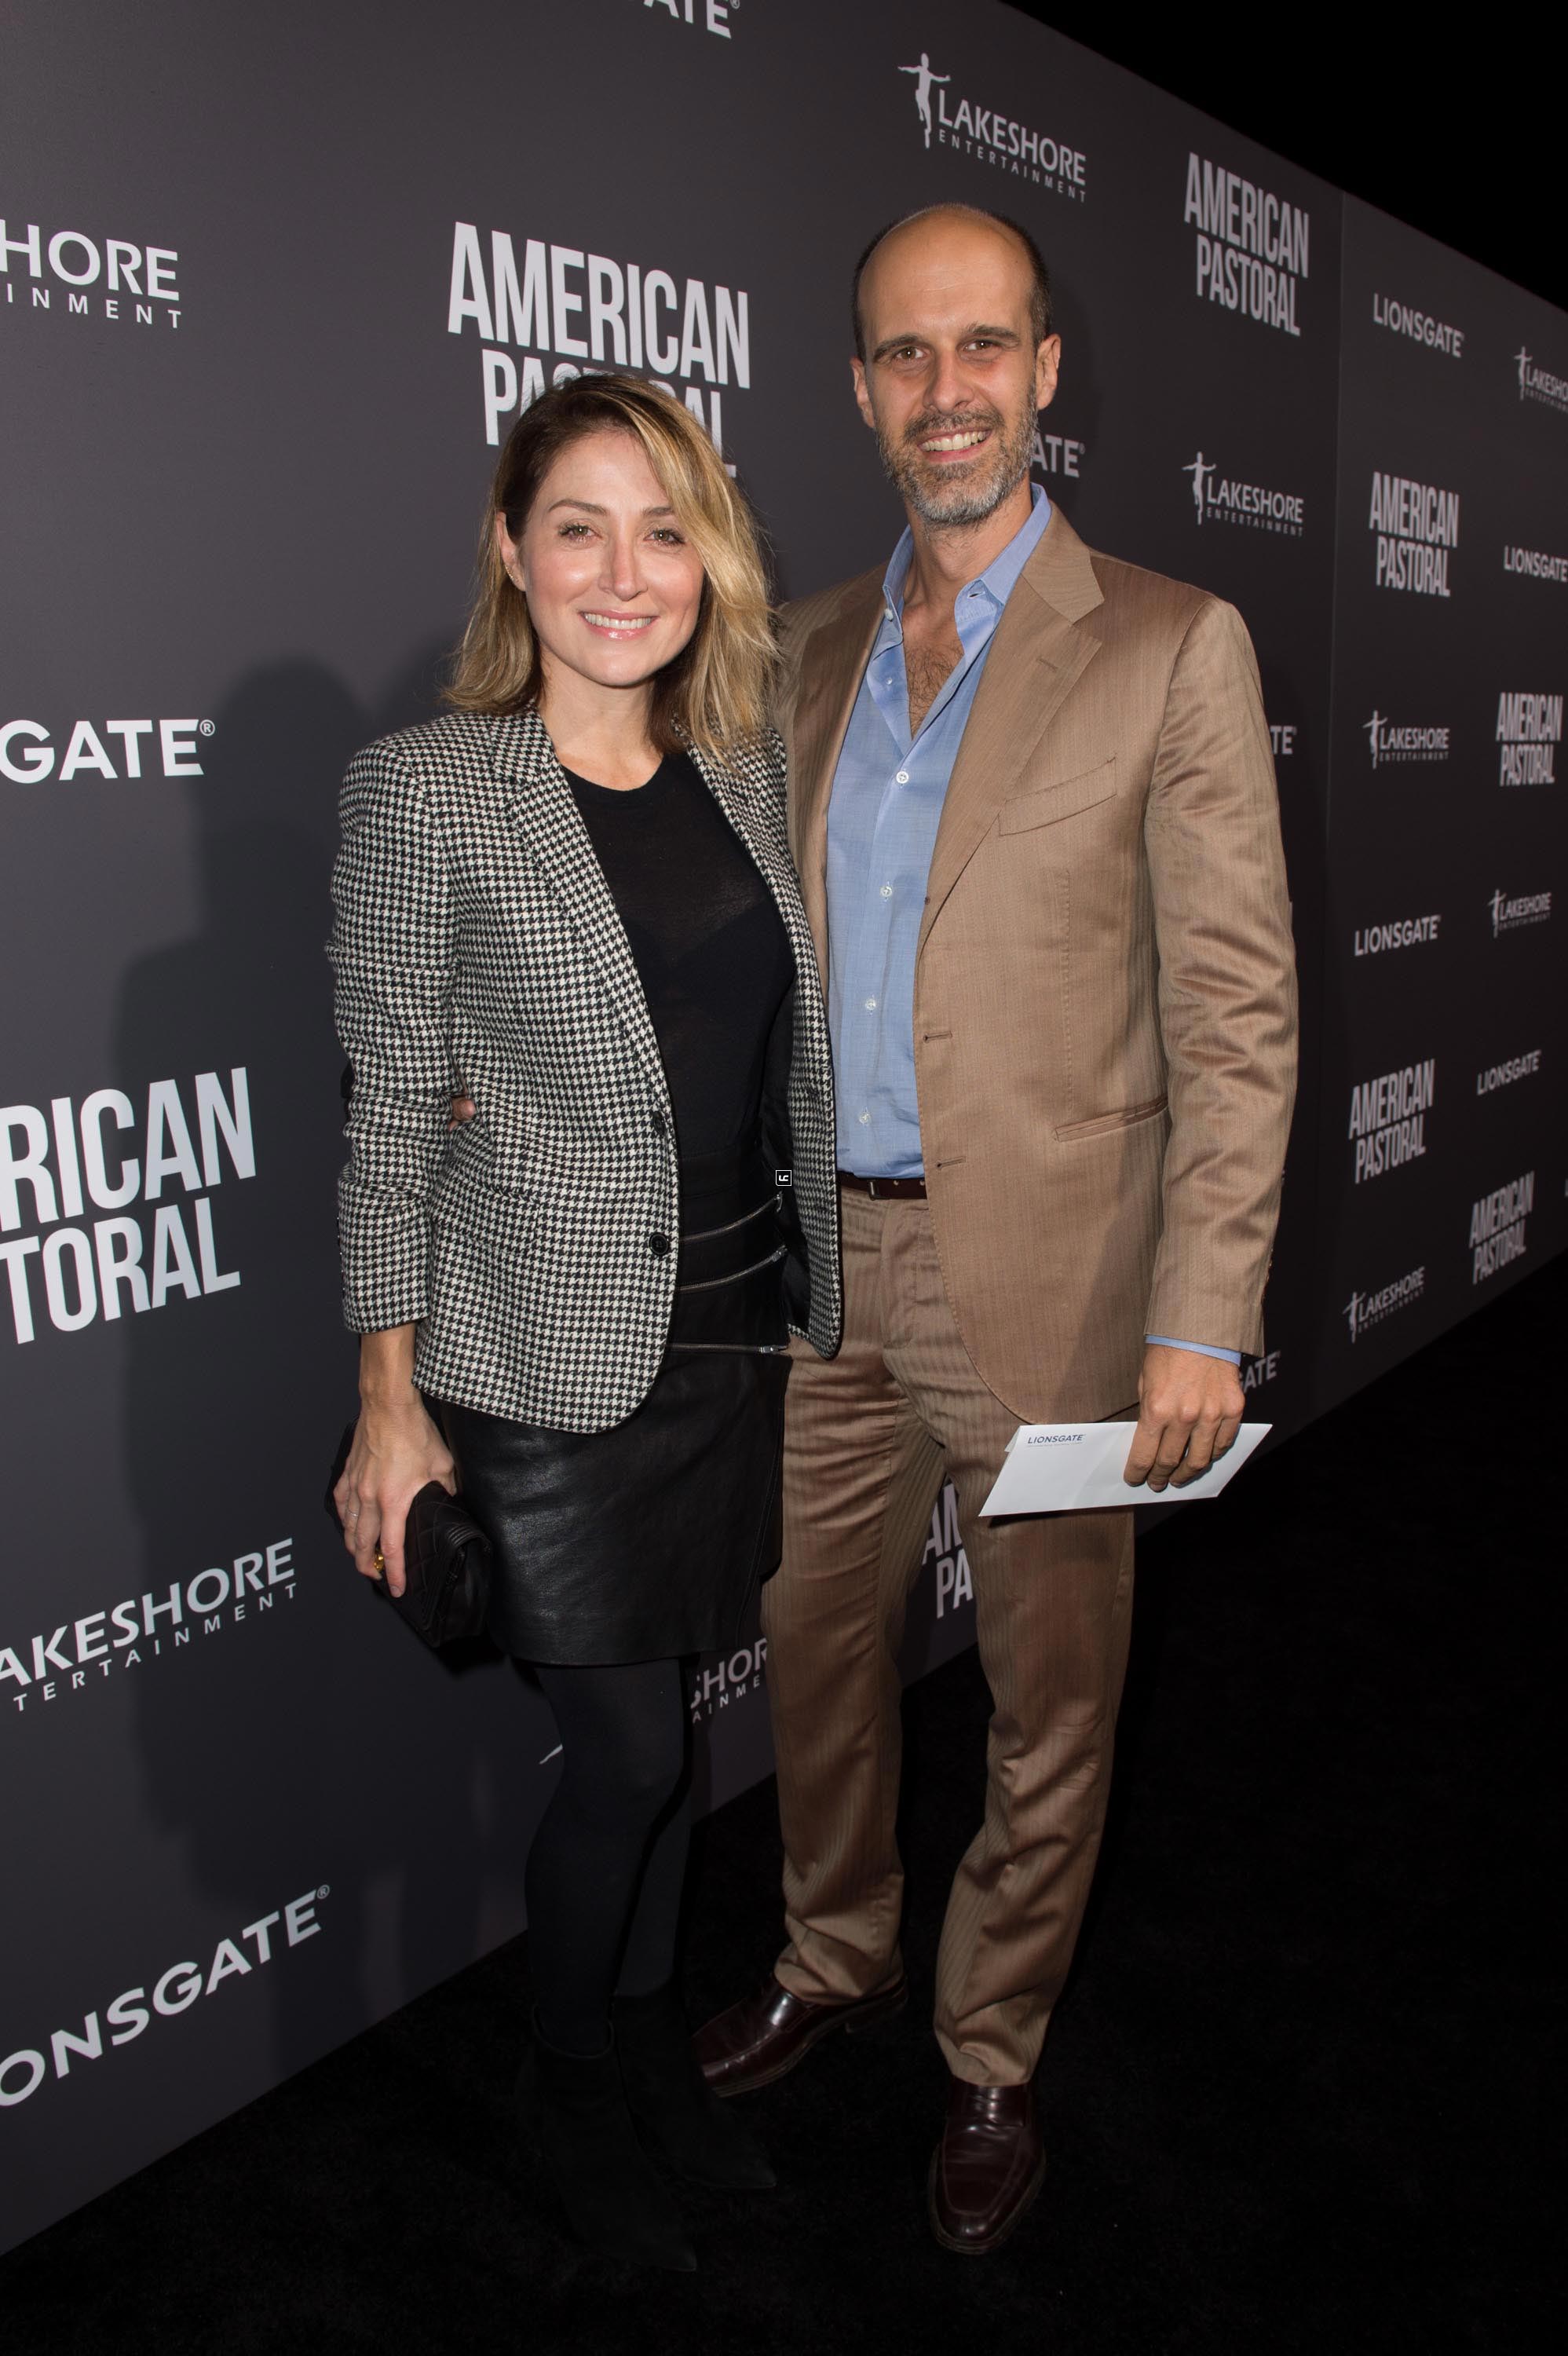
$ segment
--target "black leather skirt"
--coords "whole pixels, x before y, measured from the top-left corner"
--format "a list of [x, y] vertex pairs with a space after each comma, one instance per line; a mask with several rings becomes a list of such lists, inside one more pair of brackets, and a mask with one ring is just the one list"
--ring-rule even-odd
[[784, 1398], [789, 1368], [776, 1196], [763, 1171], [730, 1164], [682, 1173], [683, 1237], [674, 1312], [666, 1353], [650, 1392], [630, 1418], [588, 1435], [513, 1421], [434, 1399], [429, 1403], [455, 1457], [462, 1491], [493, 1545], [490, 1633], [500, 1647], [524, 1660], [556, 1665], [624, 1663], [734, 1647], [757, 1586], [778, 1564]]

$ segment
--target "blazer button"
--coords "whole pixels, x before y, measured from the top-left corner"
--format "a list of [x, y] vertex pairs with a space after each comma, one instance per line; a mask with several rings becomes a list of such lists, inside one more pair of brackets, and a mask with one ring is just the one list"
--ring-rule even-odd
[[651, 1115], [651, 1126], [655, 1135], [661, 1138], [666, 1135], [667, 1125], [663, 1111], [656, 1108]]
[[656, 1231], [648, 1236], [647, 1242], [650, 1254], [656, 1258], [661, 1258], [668, 1254], [670, 1248], [670, 1237], [662, 1232]]

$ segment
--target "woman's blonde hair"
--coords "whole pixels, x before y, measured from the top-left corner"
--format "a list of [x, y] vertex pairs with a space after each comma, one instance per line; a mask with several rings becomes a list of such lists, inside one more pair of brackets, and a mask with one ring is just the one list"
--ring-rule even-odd
[[703, 568], [705, 578], [697, 627], [686, 648], [654, 679], [650, 729], [661, 751], [674, 751], [686, 740], [712, 754], [752, 737], [765, 723], [774, 653], [764, 567], [756, 525], [708, 435], [688, 410], [669, 395], [629, 375], [604, 373], [580, 378], [542, 394], [517, 418], [499, 455], [480, 541], [476, 589], [444, 701], [461, 710], [489, 713], [513, 712], [538, 700], [542, 683], [541, 650], [523, 595], [507, 574], [496, 541], [495, 517], [499, 513], [514, 543], [520, 540], [543, 478], [562, 450], [585, 434], [609, 428], [635, 435]]

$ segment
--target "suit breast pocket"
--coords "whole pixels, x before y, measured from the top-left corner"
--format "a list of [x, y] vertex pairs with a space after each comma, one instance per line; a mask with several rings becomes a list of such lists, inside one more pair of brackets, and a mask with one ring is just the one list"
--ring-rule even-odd
[[1114, 753], [1099, 764], [1070, 776], [1014, 796], [1002, 804], [999, 819], [999, 832], [1005, 836], [1033, 830], [1077, 815], [1115, 798], [1117, 789], [1116, 758]]

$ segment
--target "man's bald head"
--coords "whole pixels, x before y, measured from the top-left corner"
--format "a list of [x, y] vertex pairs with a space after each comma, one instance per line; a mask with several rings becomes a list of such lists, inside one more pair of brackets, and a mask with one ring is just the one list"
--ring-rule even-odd
[[927, 228], [949, 231], [969, 230], [987, 241], [998, 239], [1014, 244], [1029, 273], [1030, 322], [1036, 347], [1053, 332], [1051, 292], [1047, 265], [1030, 232], [1008, 217], [979, 207], [950, 203], [921, 209], [883, 228], [873, 237], [856, 262], [851, 287], [853, 335], [857, 358], [867, 359], [867, 346], [861, 300], [862, 281], [874, 258], [889, 244], [916, 239]]

